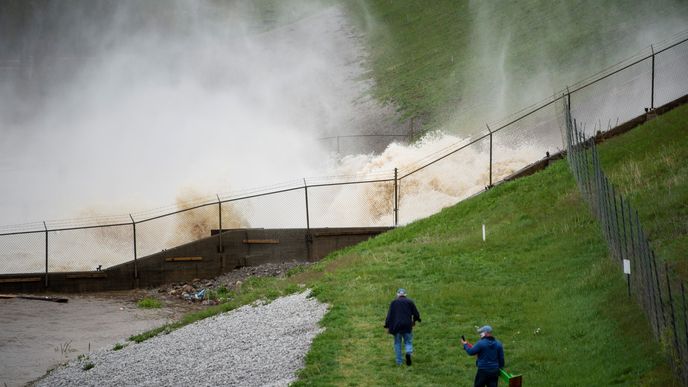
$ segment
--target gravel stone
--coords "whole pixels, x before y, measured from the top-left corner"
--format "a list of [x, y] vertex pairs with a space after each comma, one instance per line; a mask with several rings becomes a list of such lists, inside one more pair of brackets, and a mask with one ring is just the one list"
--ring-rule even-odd
[[[268, 304], [259, 302], [191, 324], [165, 335], [160, 335], [138, 344], [133, 343], [118, 351], [109, 349], [91, 353], [86, 357], [71, 362], [55, 370], [39, 381], [37, 386], [176, 386], [183, 385], [206, 386], [228, 385], [245, 386], [286, 386], [296, 379], [296, 373], [304, 364], [304, 359], [312, 341], [322, 330], [319, 326], [319, 322], [327, 311], [328, 306], [309, 296], [310, 291], [279, 298]], [[85, 370], [87, 364], [93, 364], [92, 368]]]

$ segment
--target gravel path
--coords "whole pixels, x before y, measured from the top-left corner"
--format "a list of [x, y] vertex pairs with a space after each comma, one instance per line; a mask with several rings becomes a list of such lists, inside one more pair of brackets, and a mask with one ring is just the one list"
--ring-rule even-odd
[[[185, 385], [204, 386], [228, 385], [251, 386], [285, 386], [295, 380], [296, 372], [303, 366], [304, 358], [314, 337], [322, 331], [318, 324], [327, 310], [327, 305], [319, 302], [307, 292], [280, 298], [269, 304], [248, 306], [191, 324], [167, 334], [155, 337], [139, 344], [131, 344], [117, 352], [111, 349], [93, 353], [84, 358], [57, 369], [38, 382], [37, 386], [112, 386], [116, 385], [159, 386]], [[86, 364], [92, 364], [93, 368], [84, 371]]]

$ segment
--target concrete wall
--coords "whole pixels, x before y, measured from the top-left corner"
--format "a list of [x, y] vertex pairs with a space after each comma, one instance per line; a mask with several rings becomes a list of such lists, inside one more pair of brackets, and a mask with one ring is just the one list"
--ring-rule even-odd
[[290, 261], [315, 261], [338, 249], [359, 243], [390, 229], [386, 227], [336, 228], [307, 229], [246, 229], [224, 230], [221, 234], [215, 229], [209, 237], [115, 266], [102, 271], [57, 273], [48, 273], [47, 287], [44, 273], [35, 273], [0, 275], [0, 293], [75, 292], [88, 292], [131, 289], [139, 287], [155, 287], [166, 283], [188, 281], [197, 278], [212, 278], [221, 274], [243, 266], [255, 266], [265, 263], [278, 263]]

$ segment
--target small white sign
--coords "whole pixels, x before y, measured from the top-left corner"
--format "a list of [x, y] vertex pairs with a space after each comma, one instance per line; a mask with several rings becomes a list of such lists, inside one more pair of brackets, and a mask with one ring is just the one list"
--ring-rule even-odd
[[486, 235], [485, 224], [483, 224], [482, 227], [482, 238], [484, 242], [486, 239]]
[[631, 269], [630, 260], [626, 259], [624, 259], [623, 262], [623, 266], [624, 274], [631, 274]]

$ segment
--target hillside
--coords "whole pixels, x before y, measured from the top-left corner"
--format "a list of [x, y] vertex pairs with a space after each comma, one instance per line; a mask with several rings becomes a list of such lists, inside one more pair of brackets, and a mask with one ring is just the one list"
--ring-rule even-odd
[[659, 257], [665, 259], [671, 263], [684, 279], [688, 279], [688, 258], [685, 253], [688, 249], [688, 166], [685, 162], [688, 157], [688, 106], [684, 105], [621, 137], [614, 138], [600, 146], [602, 166], [608, 171], [609, 177], [622, 194], [628, 198], [632, 206], [638, 210], [640, 218]]
[[[332, 305], [322, 324], [326, 329], [314, 342], [298, 385], [443, 385], [470, 384], [474, 373], [474, 361], [459, 348], [459, 337], [463, 334], [475, 341], [474, 326], [490, 324], [505, 345], [507, 369], [523, 374], [528, 386], [623, 384], [627, 385], [664, 386], [678, 385], [634, 298], [628, 298], [624, 276], [610, 258], [597, 224], [579, 193], [564, 159], [535, 175], [504, 184], [432, 216], [330, 256], [307, 269], [294, 270], [287, 279], [257, 278], [245, 282], [239, 294], [230, 294], [231, 301], [187, 317], [180, 322], [131, 338], [137, 341], [250, 302], [258, 298], [272, 299], [310, 286], [318, 299]], [[667, 169], [649, 155], [684, 153], [688, 107], [683, 106], [600, 146], [600, 154], [611, 175], [622, 165], [635, 164], [639, 171], [652, 171], [658, 181], [673, 180], [672, 192], [686, 192], [685, 168]], [[423, 320], [415, 330], [415, 361], [412, 367], [397, 368], [394, 364], [391, 338], [382, 327], [387, 308], [397, 287], [405, 287], [418, 304]], [[636, 187], [637, 196], [628, 191], [634, 206], [660, 209], [662, 213], [681, 212], [683, 203], [666, 193], [647, 194], [649, 185]], [[656, 140], [658, 130], [671, 135], [674, 144]], [[669, 224], [685, 222], [686, 216], [677, 214]], [[487, 226], [487, 241], [481, 241], [481, 224]]]
[[[298, 385], [468, 385], [474, 377], [474, 361], [461, 351], [458, 338], [463, 334], [475, 341], [475, 325], [491, 324], [505, 345], [508, 369], [523, 374], [527, 385], [634, 385], [665, 386], [678, 385], [635, 300], [626, 296], [626, 284], [620, 269], [610, 260], [597, 223], [582, 200], [565, 161], [557, 162], [541, 173], [500, 186], [429, 217], [333, 255], [305, 271], [293, 272], [287, 280], [259, 279], [247, 281], [231, 302], [187, 318], [179, 326], [262, 297], [270, 299], [308, 287], [332, 308], [321, 324], [327, 329], [314, 342]], [[668, 0], [651, 5], [624, 0], [604, 3], [577, 1], [560, 7], [541, 1], [475, 7], [478, 2], [413, 2], [370, 0], [347, 4], [368, 45], [368, 76], [375, 81], [374, 97], [397, 106], [404, 116], [425, 121], [430, 128], [442, 125], [465, 113], [477, 113], [469, 119], [482, 119], [490, 114], [509, 113], [544, 96], [624, 58], [672, 30], [688, 15], [687, 3]], [[684, 106], [600, 147], [602, 159], [611, 178], [639, 209], [660, 256], [676, 261], [685, 250], [685, 174], [686, 130], [680, 123], [688, 121], [688, 112]], [[405, 287], [417, 303], [424, 321], [416, 328], [414, 366], [395, 368], [391, 338], [382, 327], [387, 307], [398, 287]], [[481, 240], [481, 224], [487, 226], [487, 241]], [[560, 69], [557, 73], [537, 70], [544, 68]]]
[[374, 0], [362, 0], [355, 2], [345, 2], [368, 47], [367, 64], [370, 78], [375, 81], [374, 97], [398, 107], [405, 117], [415, 117], [426, 122], [428, 128], [444, 127], [460, 134], [484, 128], [484, 122], [496, 120], [541, 100], [573, 83], [585, 78], [685, 29], [688, 18], [688, 2], [670, 0], [640, 2], [629, 0], [598, 1], [578, 0], [558, 3], [542, 0], [511, 2], [436, 1], [429, 2]]
[[[490, 323], [505, 344], [508, 368], [525, 375], [528, 385], [599, 385], [603, 380], [615, 384], [670, 386], [675, 383], [657, 345], [651, 341], [649, 328], [635, 301], [625, 295], [625, 282], [619, 268], [612, 264], [596, 223], [581, 199], [565, 162], [561, 161], [539, 174], [509, 183], [422, 220], [340, 253], [319, 264], [320, 272], [300, 275], [321, 277], [308, 285], [315, 287], [319, 299], [331, 303], [333, 308], [323, 321], [327, 331], [316, 339], [303, 374], [302, 385], [338, 384], [371, 385], [453, 385], [458, 380], [472, 381], [474, 362], [463, 354], [458, 345], [461, 333], [474, 338], [474, 326]], [[416, 364], [408, 369], [394, 369], [391, 338], [381, 329], [387, 306], [397, 287], [406, 287], [419, 306], [423, 319], [416, 331]], [[655, 164], [647, 155], [661, 153], [667, 145], [660, 141], [651, 141], [657, 128], [678, 121], [687, 123], [688, 109], [683, 107], [601, 147], [602, 156], [609, 160], [616, 154], [625, 154], [644, 170]], [[640, 203], [665, 202], [663, 212], [677, 210], [685, 201], [677, 203], [672, 195], [638, 196], [634, 199]], [[686, 131], [676, 130], [671, 138], [678, 144], [685, 143]], [[487, 224], [487, 241], [481, 241], [481, 223]], [[677, 189], [686, 190], [685, 178], [677, 177]], [[627, 141], [635, 143], [634, 152], [628, 152]], [[677, 216], [684, 223], [686, 216]]]

